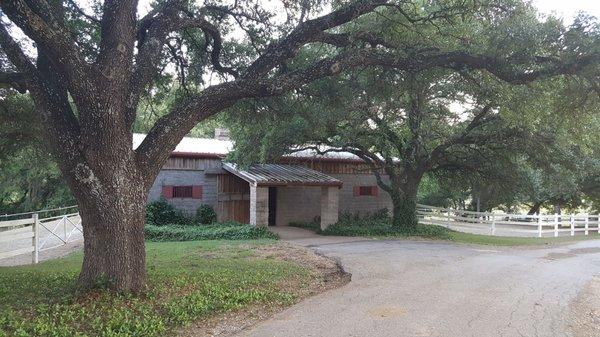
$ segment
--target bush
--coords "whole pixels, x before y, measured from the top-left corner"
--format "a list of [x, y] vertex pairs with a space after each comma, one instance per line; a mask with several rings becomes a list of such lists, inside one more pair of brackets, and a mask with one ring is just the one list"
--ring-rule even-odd
[[202, 204], [197, 210], [196, 213], [196, 219], [197, 223], [202, 224], [211, 224], [217, 221], [217, 215], [213, 208], [211, 206]]
[[375, 219], [369, 218], [357, 219], [340, 221], [332, 225], [323, 231], [318, 231], [318, 233], [325, 235], [354, 236], [393, 236], [408, 237], [412, 236], [428, 238], [445, 239], [450, 239], [450, 230], [440, 226], [426, 225], [418, 225], [415, 227], [399, 227], [392, 224], [391, 218]]
[[175, 207], [167, 202], [163, 197], [161, 199], [147, 204], [146, 209], [146, 223], [150, 225], [160, 226], [167, 225], [191, 225], [195, 223], [192, 219], [181, 212], [175, 209]]
[[451, 231], [441, 226], [425, 225], [418, 225], [415, 227], [400, 227], [392, 225], [392, 220], [389, 216], [386, 208], [373, 213], [360, 217], [358, 213], [347, 213], [341, 214], [338, 222], [330, 226], [325, 230], [321, 230], [319, 222], [301, 222], [289, 223], [293, 226], [312, 230], [319, 234], [325, 235], [348, 236], [384, 236], [407, 237], [419, 237], [441, 239], [450, 239], [451, 235]]
[[235, 222], [226, 222], [224, 223], [202, 226], [164, 226], [146, 225], [145, 230], [145, 236], [147, 241], [183, 241], [206, 240], [234, 240], [257, 239], [265, 238], [272, 239], [277, 239], [276, 235], [268, 231], [266, 228], [256, 227]]

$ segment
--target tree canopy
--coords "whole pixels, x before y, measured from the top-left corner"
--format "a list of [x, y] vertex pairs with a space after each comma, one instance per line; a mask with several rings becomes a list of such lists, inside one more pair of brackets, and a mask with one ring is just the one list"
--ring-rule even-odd
[[[558, 76], [572, 76], [597, 88], [598, 32], [594, 19], [582, 18], [569, 28], [555, 20], [539, 21], [530, 6], [519, 0], [462, 0], [426, 1], [384, 0], [283, 2], [272, 7], [260, 0], [198, 2], [183, 0], [154, 1], [148, 13], [138, 13], [136, 0], [109, 0], [94, 2], [93, 11], [80, 7], [77, 0], [16, 0], [0, 2], [2, 22], [0, 26], [0, 83], [11, 92], [25, 93], [31, 98], [47, 144], [79, 206], [83, 222], [85, 245], [80, 283], [93, 286], [98, 278], [107, 279], [118, 290], [141, 290], [145, 284], [144, 205], [150, 186], [173, 149], [197, 124], [243, 101], [262, 100], [284, 95], [287, 100], [302, 97], [328, 108], [337, 99], [331, 95], [356, 95], [356, 101], [372, 105], [360, 91], [352, 93], [352, 81], [364, 86], [368, 78], [389, 82], [386, 90], [398, 99], [393, 101], [374, 91], [368, 94], [390, 114], [373, 114], [392, 129], [397, 127], [391, 115], [406, 119], [406, 125], [391, 133], [407, 139], [394, 148], [377, 150], [402, 161], [404, 173], [409, 172], [417, 179], [395, 179], [403, 184], [415, 184], [423, 174], [422, 166], [442, 165], [438, 152], [449, 167], [453, 159], [464, 155], [453, 146], [471, 139], [472, 133], [462, 134], [460, 130], [478, 131], [497, 115], [497, 98], [473, 84], [479, 82], [489, 86], [521, 85]], [[456, 117], [449, 128], [444, 127], [448, 112], [439, 101], [457, 99], [467, 100], [470, 95], [477, 99], [467, 114], [474, 118], [469, 122]], [[165, 90], [173, 92], [158, 115], [147, 120], [138, 119], [143, 103], [158, 99]], [[132, 145], [135, 124], [147, 131], [147, 136], [135, 150]], [[320, 101], [309, 84], [316, 81], [318, 86], [329, 86], [329, 94]], [[342, 120], [364, 121], [357, 107]], [[501, 125], [500, 139], [514, 130], [508, 120]], [[439, 100], [421, 100], [436, 90], [445, 97]], [[393, 106], [415, 106], [404, 116]], [[386, 139], [365, 136], [366, 140], [385, 145]], [[440, 149], [431, 157], [425, 149], [432, 145]], [[456, 81], [468, 96], [445, 82]], [[441, 121], [423, 119], [424, 114], [439, 116]], [[404, 95], [389, 92], [395, 86], [406, 91]], [[404, 197], [413, 198], [413, 190]]]

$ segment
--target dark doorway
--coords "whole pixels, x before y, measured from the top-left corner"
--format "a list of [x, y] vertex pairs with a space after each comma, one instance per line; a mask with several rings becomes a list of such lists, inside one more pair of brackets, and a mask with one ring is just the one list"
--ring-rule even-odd
[[268, 225], [271, 226], [275, 226], [276, 224], [276, 217], [277, 201], [276, 203], [277, 197], [277, 188], [275, 187], [269, 187], [268, 208], [269, 206], [268, 221]]

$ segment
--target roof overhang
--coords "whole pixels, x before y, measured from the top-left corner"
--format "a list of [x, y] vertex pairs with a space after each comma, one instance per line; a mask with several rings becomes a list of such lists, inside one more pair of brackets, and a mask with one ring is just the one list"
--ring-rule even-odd
[[302, 166], [273, 164], [261, 164], [253, 165], [246, 169], [239, 169], [236, 164], [228, 163], [223, 163], [223, 169], [235, 175], [253, 185], [258, 186], [333, 186], [342, 187], [342, 181], [325, 174]]

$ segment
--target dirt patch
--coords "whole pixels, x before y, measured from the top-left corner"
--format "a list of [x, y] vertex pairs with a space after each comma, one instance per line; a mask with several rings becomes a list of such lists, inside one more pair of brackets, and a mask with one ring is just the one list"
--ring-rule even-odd
[[[284, 290], [293, 292], [298, 302], [308, 297], [345, 285], [350, 281], [351, 275], [343, 270], [339, 262], [327, 257], [320, 255], [309, 249], [286, 243], [277, 243], [279, 244], [256, 247], [253, 251], [253, 258], [273, 259], [292, 262], [310, 270], [312, 283], [300, 285], [301, 279], [287, 280], [280, 285]], [[252, 306], [242, 310], [214, 315], [196, 322], [187, 327], [176, 332], [176, 336], [187, 337], [230, 336], [273, 316], [287, 307], [273, 304]]]
[[407, 310], [403, 308], [391, 306], [393, 307], [380, 307], [374, 308], [368, 311], [369, 316], [380, 318], [386, 318], [397, 317], [405, 315], [407, 312]]
[[575, 257], [578, 255], [571, 253], [563, 253], [553, 252], [548, 254], [544, 257], [544, 258], [548, 260], [554, 260], [570, 258]]
[[589, 247], [587, 248], [583, 248], [571, 249], [566, 252], [553, 252], [548, 254], [543, 258], [550, 260], [564, 259], [569, 258], [576, 257], [577, 255], [586, 254], [591, 254], [600, 253], [600, 248], [596, 247]]
[[596, 276], [592, 281], [588, 283], [584, 289], [570, 305], [570, 322], [569, 327], [574, 337], [595, 337], [600, 336], [600, 276]]

